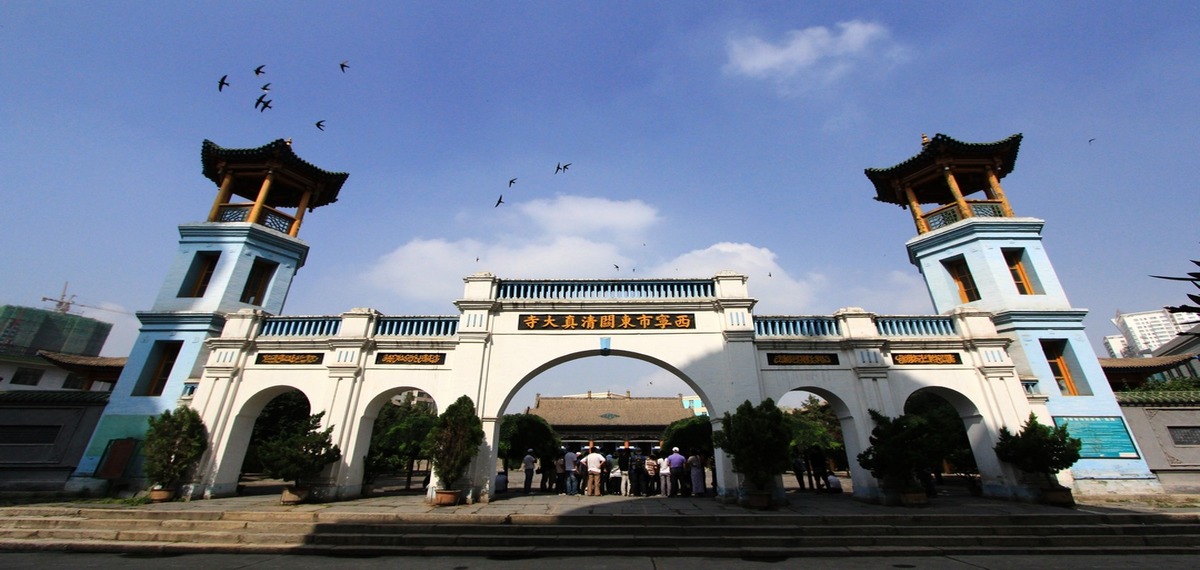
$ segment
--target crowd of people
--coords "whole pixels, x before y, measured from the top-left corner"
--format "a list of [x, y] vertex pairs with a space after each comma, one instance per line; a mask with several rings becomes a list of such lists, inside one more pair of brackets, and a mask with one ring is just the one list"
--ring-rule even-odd
[[[535, 475], [542, 474], [538, 490], [572, 496], [576, 495], [595, 496], [605, 495], [678, 497], [683, 496], [707, 496], [709, 459], [697, 449], [686, 457], [677, 446], [668, 451], [653, 447], [647, 455], [640, 447], [624, 447], [616, 449], [616, 454], [602, 454], [599, 448], [585, 446], [578, 452], [563, 446], [551, 462], [536, 458], [532, 449], [528, 450], [522, 461], [524, 478], [523, 493], [533, 494]], [[507, 490], [507, 474], [502, 472], [497, 477], [496, 491]]]

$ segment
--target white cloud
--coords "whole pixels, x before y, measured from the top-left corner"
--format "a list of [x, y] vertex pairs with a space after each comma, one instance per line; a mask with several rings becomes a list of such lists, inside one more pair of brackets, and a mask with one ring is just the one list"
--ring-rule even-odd
[[761, 79], [770, 79], [790, 88], [801, 87], [807, 83], [829, 85], [849, 73], [858, 65], [868, 62], [890, 63], [904, 58], [906, 50], [891, 40], [889, 30], [881, 24], [854, 20], [837, 24], [835, 29], [819, 26], [789, 31], [782, 42], [773, 43], [756, 36], [733, 37], [726, 42], [729, 60], [725, 67], [726, 72]]
[[655, 208], [639, 200], [615, 201], [602, 198], [562, 195], [550, 199], [538, 199], [522, 203], [517, 208], [530, 218], [530, 222], [543, 230], [546, 234], [560, 236], [601, 236], [628, 243], [638, 241], [643, 233], [660, 219]]
[[732, 270], [749, 276], [750, 294], [759, 300], [757, 312], [764, 310], [774, 314], [810, 310], [815, 293], [820, 290], [825, 280], [821, 274], [810, 274], [801, 279], [790, 276], [776, 263], [776, 254], [767, 248], [757, 247], [750, 244], [721, 242], [704, 249], [691, 251], [661, 265], [653, 270], [655, 275], [674, 276], [709, 276], [723, 270]]

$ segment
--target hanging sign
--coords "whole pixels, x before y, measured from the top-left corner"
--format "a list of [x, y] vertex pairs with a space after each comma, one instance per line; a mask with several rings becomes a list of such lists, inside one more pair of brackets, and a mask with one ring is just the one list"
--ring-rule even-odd
[[808, 366], [831, 365], [839, 365], [838, 353], [811, 353], [799, 354], [777, 353], [768, 353], [767, 356], [768, 365], [779, 366]]
[[258, 353], [256, 360], [256, 364], [277, 365], [305, 365], [322, 364], [324, 353]]
[[962, 359], [960, 353], [892, 353], [893, 362], [897, 365], [957, 365], [962, 364]]
[[519, 314], [518, 330], [561, 331], [584, 330], [664, 330], [695, 329], [695, 314], [627, 314], [605, 313], [603, 314]]
[[396, 365], [441, 365], [446, 363], [446, 353], [376, 353], [375, 364]]

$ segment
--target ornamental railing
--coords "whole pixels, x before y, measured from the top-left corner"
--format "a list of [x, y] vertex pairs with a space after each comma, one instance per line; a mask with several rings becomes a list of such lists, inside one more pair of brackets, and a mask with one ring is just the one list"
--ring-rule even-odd
[[[957, 203], [950, 203], [925, 213], [922, 215], [930, 230], [938, 229], [954, 223], [962, 219]], [[1002, 202], [998, 200], [966, 200], [966, 203], [974, 217], [1007, 217]]]
[[765, 317], [755, 316], [754, 321], [755, 333], [757, 337], [832, 337], [841, 335], [837, 320], [832, 317]]
[[309, 337], [336, 336], [340, 330], [341, 322], [341, 317], [265, 317], [259, 336], [286, 337]]
[[883, 317], [875, 317], [876, 332], [881, 336], [898, 337], [929, 336], [956, 336], [954, 321], [950, 317], [940, 316], [915, 316]]
[[260, 211], [259, 220], [249, 220], [254, 204], [224, 204], [219, 207], [217, 222], [253, 222], [284, 233], [289, 233], [295, 221], [294, 217], [264, 205]]
[[456, 335], [459, 318], [450, 316], [438, 316], [434, 317], [380, 317], [375, 324], [375, 336], [436, 337], [448, 337]]
[[536, 300], [611, 300], [715, 298], [715, 287], [712, 280], [637, 280], [563, 281], [521, 280], [511, 281], [505, 280], [498, 283], [497, 300], [531, 299]]

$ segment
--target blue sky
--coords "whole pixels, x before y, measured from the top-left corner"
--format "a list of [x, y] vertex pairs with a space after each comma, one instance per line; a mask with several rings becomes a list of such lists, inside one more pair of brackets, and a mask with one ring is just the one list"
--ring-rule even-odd
[[[0, 5], [0, 187], [5, 235], [0, 303], [42, 307], [67, 281], [78, 302], [112, 311], [80, 308], [81, 313], [118, 323], [105, 354], [127, 354], [137, 329], [131, 312], [149, 308], [177, 246], [177, 224], [205, 218], [216, 190], [200, 173], [201, 141], [242, 149], [289, 137], [298, 155], [324, 169], [351, 173], [338, 202], [307, 215], [300, 237], [313, 248], [288, 297], [287, 314], [335, 314], [360, 306], [391, 314], [453, 314], [465, 274], [488, 270], [503, 278], [704, 277], [726, 268], [746, 273], [758, 314], [829, 314], [847, 305], [887, 314], [926, 314], [933, 311], [919, 274], [908, 262], [903, 243], [915, 234], [908, 211], [875, 201], [863, 168], [892, 166], [919, 152], [920, 133], [942, 133], [974, 143], [1025, 134], [1015, 169], [1002, 183], [1018, 215], [1045, 218], [1045, 245], [1074, 306], [1089, 309], [1089, 334], [1097, 346], [1116, 310], [1145, 310], [1185, 301], [1186, 285], [1147, 277], [1189, 271], [1199, 245], [1191, 162], [1199, 152], [1200, 6], [1187, 2], [417, 2], [7, 2]], [[578, 389], [657, 390], [638, 379]], [[274, 108], [258, 113], [252, 103], [269, 80]], [[567, 174], [553, 174], [558, 162], [573, 163]], [[228, 73], [230, 86], [218, 93], [217, 80]]]

